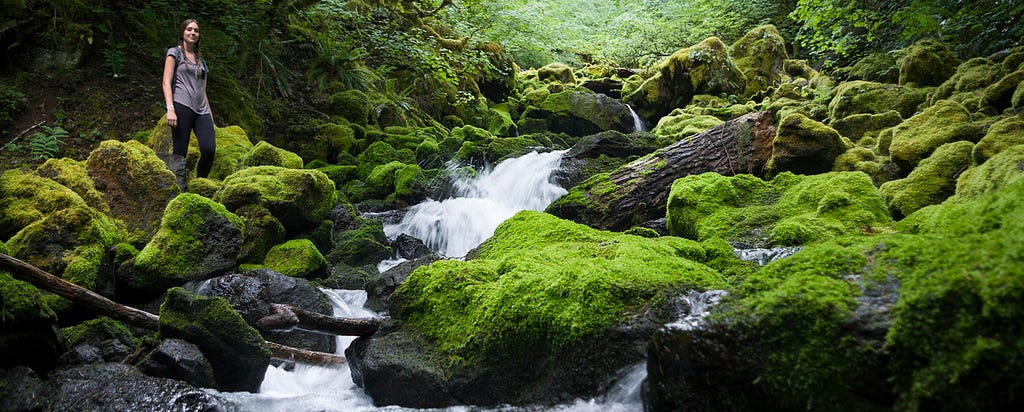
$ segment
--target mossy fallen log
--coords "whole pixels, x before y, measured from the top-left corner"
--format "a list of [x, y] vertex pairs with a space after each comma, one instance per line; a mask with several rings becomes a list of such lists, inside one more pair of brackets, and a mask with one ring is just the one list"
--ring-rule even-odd
[[271, 304], [271, 314], [258, 320], [261, 327], [269, 329], [284, 329], [296, 326], [330, 334], [353, 336], [371, 336], [376, 332], [382, 322], [381, 318], [351, 318], [333, 317], [310, 311], [292, 305], [278, 304]]

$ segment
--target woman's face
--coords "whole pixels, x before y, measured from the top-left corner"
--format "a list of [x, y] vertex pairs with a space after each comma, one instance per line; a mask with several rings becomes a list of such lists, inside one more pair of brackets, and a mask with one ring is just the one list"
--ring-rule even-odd
[[191, 21], [186, 27], [182, 35], [185, 42], [188, 43], [194, 44], [198, 41], [200, 33], [199, 27], [197, 23]]

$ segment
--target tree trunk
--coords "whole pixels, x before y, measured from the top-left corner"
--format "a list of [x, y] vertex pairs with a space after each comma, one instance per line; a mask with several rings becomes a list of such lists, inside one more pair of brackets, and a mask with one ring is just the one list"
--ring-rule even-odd
[[[101, 315], [106, 316], [130, 325], [156, 331], [159, 325], [159, 317], [148, 312], [116, 303], [92, 291], [62, 279], [25, 262], [5, 254], [0, 253], [0, 269], [9, 272], [14, 278], [25, 281], [37, 287], [51, 292], [92, 310]], [[286, 346], [266, 341], [274, 356], [287, 359], [291, 359], [297, 362], [315, 364], [342, 364], [346, 361], [342, 356]]]
[[557, 216], [606, 230], [621, 231], [665, 216], [667, 200], [673, 181], [689, 175], [712, 172], [728, 176], [745, 173], [763, 177], [763, 169], [772, 154], [772, 142], [775, 136], [775, 127], [771, 114], [767, 112], [754, 112], [724, 123], [705, 132], [681, 140], [613, 171], [609, 176], [610, 185], [597, 185], [602, 190], [584, 191], [585, 203], [555, 202], [547, 211]]
[[333, 317], [305, 310], [294, 306], [282, 304], [271, 304], [271, 314], [257, 321], [261, 327], [269, 329], [284, 329], [297, 326], [330, 334], [353, 336], [369, 336], [374, 334], [380, 326], [382, 320], [378, 318], [345, 318]]

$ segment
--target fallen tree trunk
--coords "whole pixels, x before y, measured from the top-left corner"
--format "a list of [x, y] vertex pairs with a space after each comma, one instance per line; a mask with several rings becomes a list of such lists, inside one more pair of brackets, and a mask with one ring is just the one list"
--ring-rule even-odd
[[[32, 284], [38, 288], [46, 290], [92, 310], [101, 315], [106, 316], [133, 326], [156, 331], [159, 326], [159, 317], [151, 313], [117, 303], [92, 291], [64, 280], [30, 264], [5, 254], [0, 253], [0, 269], [8, 272], [15, 278]], [[301, 363], [322, 364], [342, 364], [346, 361], [342, 356], [286, 346], [266, 341], [274, 356], [294, 360]]]
[[354, 336], [369, 336], [375, 333], [383, 320], [376, 318], [343, 318], [329, 316], [305, 310], [294, 306], [282, 304], [271, 304], [271, 314], [259, 320], [260, 326], [269, 329], [283, 329], [297, 326], [330, 334]]
[[592, 179], [582, 183], [547, 208], [547, 212], [559, 217], [604, 230], [621, 231], [665, 216], [667, 201], [672, 184], [677, 179], [690, 175], [713, 172], [728, 176], [744, 173], [762, 177], [764, 167], [772, 153], [772, 144], [775, 134], [775, 126], [771, 115], [766, 112], [754, 112], [724, 123], [705, 132], [678, 141], [617, 169], [601, 180]]

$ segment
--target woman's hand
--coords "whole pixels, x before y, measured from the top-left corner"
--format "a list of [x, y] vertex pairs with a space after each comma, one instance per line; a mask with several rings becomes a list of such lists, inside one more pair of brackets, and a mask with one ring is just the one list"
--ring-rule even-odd
[[168, 107], [167, 116], [167, 122], [169, 126], [173, 128], [177, 126], [177, 122], [176, 113], [173, 107], [169, 108]]

